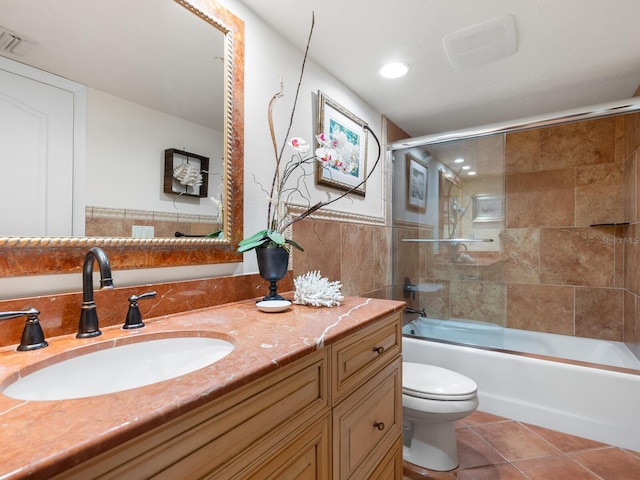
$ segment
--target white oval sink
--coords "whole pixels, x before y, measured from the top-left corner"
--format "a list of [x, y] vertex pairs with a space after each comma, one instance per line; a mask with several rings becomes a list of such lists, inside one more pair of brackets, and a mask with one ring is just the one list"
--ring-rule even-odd
[[141, 341], [82, 354], [53, 364], [33, 372], [17, 380], [6, 388], [2, 393], [9, 397], [22, 400], [60, 400], [102, 395], [136, 388], [178, 377], [212, 364], [230, 353], [235, 347], [233, 343], [222, 339], [205, 337], [176, 337]]

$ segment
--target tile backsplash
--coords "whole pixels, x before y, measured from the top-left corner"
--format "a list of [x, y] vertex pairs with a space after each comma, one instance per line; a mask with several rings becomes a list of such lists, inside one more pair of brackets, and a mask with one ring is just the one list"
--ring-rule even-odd
[[[144, 320], [179, 312], [214, 306], [250, 298], [262, 297], [267, 294], [269, 284], [257, 274], [251, 274], [207, 279], [116, 288], [112, 290], [96, 290], [94, 294], [101, 328], [124, 323], [129, 304], [128, 299], [131, 295], [138, 295], [151, 291], [157, 291], [156, 297], [139, 301], [139, 307]], [[41, 311], [40, 322], [47, 338], [77, 332], [82, 296], [81, 292], [0, 301], [0, 311], [22, 310], [33, 306]], [[23, 317], [0, 322], [0, 346], [18, 344], [25, 321]], [[284, 278], [278, 282], [278, 292], [289, 292], [293, 290], [292, 275], [290, 271]]]

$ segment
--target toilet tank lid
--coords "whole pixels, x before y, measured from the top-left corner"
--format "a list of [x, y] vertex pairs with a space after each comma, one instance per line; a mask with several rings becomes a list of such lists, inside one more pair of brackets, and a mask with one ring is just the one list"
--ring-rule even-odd
[[424, 394], [446, 397], [453, 400], [457, 397], [461, 400], [474, 395], [477, 391], [477, 384], [469, 378], [457, 372], [443, 368], [431, 365], [408, 362], [403, 362], [403, 389], [404, 393], [420, 397]]

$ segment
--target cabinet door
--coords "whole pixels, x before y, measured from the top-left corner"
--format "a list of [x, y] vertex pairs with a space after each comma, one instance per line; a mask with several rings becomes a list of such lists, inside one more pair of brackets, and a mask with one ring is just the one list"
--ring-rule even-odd
[[387, 454], [372, 473], [361, 478], [371, 480], [402, 480], [403, 476], [402, 438], [400, 437], [392, 449]]
[[399, 357], [333, 409], [333, 474], [336, 479], [347, 479], [356, 474], [368, 479], [368, 473], [373, 470], [401, 436], [402, 418], [401, 379], [401, 358]]
[[[242, 473], [236, 478], [246, 480], [294, 480], [329, 480], [330, 463], [329, 465], [330, 437], [329, 414], [294, 439], [285, 447], [278, 450], [276, 454], [270, 456], [255, 470], [249, 474]], [[211, 477], [212, 480], [217, 477]]]
[[370, 378], [386, 364], [401, 354], [402, 339], [400, 313], [396, 313], [374, 323], [339, 341], [332, 345], [332, 403], [335, 405]]

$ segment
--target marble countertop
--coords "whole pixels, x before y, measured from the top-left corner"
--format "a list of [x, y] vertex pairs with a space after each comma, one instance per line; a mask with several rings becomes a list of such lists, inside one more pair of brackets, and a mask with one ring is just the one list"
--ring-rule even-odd
[[292, 305], [286, 312], [266, 313], [257, 310], [254, 299], [145, 320], [146, 326], [140, 329], [124, 330], [118, 326], [102, 328], [102, 336], [79, 340], [73, 334], [47, 339], [49, 347], [31, 352], [16, 352], [15, 346], [0, 348], [0, 390], [37, 364], [40, 368], [51, 363], [62, 354], [73, 357], [73, 350], [88, 348], [107, 341], [114, 344], [127, 342], [133, 337], [165, 335], [172, 332], [213, 336], [232, 341], [236, 347], [231, 353], [214, 364], [177, 378], [131, 390], [87, 398], [56, 401], [23, 401], [0, 395], [0, 479], [47, 478], [80, 463], [202, 405], [341, 338], [368, 323], [403, 308], [404, 302], [354, 297], [347, 297], [340, 307], [326, 308]]

